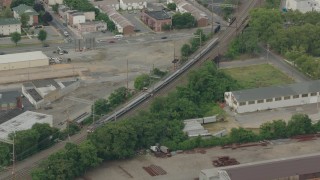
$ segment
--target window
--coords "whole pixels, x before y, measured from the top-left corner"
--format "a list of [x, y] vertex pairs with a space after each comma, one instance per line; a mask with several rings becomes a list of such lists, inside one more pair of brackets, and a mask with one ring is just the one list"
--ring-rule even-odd
[[299, 98], [299, 95], [293, 95], [293, 99]]
[[274, 100], [272, 99], [266, 99], [266, 102], [272, 102]]
[[284, 100], [286, 100], [290, 99], [290, 96], [286, 96], [285, 95]]
[[276, 96], [275, 101], [281, 101], [282, 99], [282, 97], [277, 97]]
[[316, 91], [315, 93], [310, 93], [310, 96], [317, 96], [317, 95]]
[[242, 106], [246, 105], [246, 102], [240, 102], [240, 106]]
[[255, 101], [249, 101], [248, 104], [255, 104]]
[[258, 100], [257, 103], [263, 103], [265, 101], [263, 100]]
[[302, 94], [302, 97], [308, 97], [308, 94]]

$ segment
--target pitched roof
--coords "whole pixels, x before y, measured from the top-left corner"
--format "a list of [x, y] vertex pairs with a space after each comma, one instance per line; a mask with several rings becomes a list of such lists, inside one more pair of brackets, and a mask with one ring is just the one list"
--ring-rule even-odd
[[174, 0], [174, 1], [177, 5], [179, 7], [192, 14], [197, 20], [201, 19], [205, 18], [203, 19], [208, 19], [207, 14], [194, 6], [185, 0]]
[[240, 102], [253, 100], [268, 99], [278, 97], [293, 95], [305, 94], [309, 93], [320, 92], [320, 80], [317, 80], [313, 81], [303, 82], [292, 84], [275, 86], [250, 89], [245, 90], [235, 91], [232, 92], [235, 98]]
[[17, 24], [21, 24], [20, 20], [19, 20], [15, 18], [0, 18], [0, 25], [6, 25]]
[[111, 20], [117, 25], [121, 26], [123, 28], [127, 26], [134, 26], [131, 22], [115, 10], [112, 6], [106, 5], [104, 6], [100, 6], [101, 9], [106, 12], [106, 13]]
[[24, 13], [28, 15], [39, 15], [33, 8], [24, 4], [20, 4], [19, 6], [12, 8], [13, 10], [14, 11], [20, 15], [22, 15]]

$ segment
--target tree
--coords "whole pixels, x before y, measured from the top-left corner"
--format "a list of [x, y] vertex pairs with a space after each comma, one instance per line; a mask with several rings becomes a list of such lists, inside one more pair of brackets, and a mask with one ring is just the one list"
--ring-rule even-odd
[[46, 11], [42, 17], [42, 19], [44, 23], [44, 24], [48, 24], [49, 21], [50, 23], [53, 19], [52, 15], [50, 13]]
[[188, 44], [184, 44], [181, 48], [181, 55], [184, 57], [188, 57], [191, 53], [191, 46]]
[[42, 150], [52, 145], [54, 143], [53, 139], [54, 140], [53, 136], [52, 136], [55, 131], [54, 128], [50, 127], [50, 125], [45, 123], [43, 124], [42, 124], [37, 123], [32, 126], [32, 130], [34, 130], [39, 134], [38, 145], [38, 150]]
[[56, 4], [52, 6], [52, 10], [57, 14], [58, 14], [59, 6], [60, 5], [56, 3]]
[[27, 27], [30, 19], [30, 16], [25, 13], [23, 13], [20, 17], [20, 22], [21, 20], [22, 27]]
[[126, 89], [128, 88], [122, 87], [121, 87], [117, 89], [112, 93], [111, 94], [108, 99], [109, 101], [110, 107], [114, 108], [119, 105], [123, 103], [128, 99], [130, 98], [132, 94]]
[[33, 8], [36, 12], [45, 11], [45, 10], [42, 4], [40, 3], [35, 3], [33, 6]]
[[286, 138], [287, 136], [287, 131], [286, 122], [282, 120], [274, 120], [273, 122], [269, 122], [265, 123], [260, 126], [260, 136], [264, 139], [271, 139]]
[[288, 135], [289, 137], [297, 135], [308, 134], [315, 132], [312, 126], [311, 119], [305, 114], [295, 114], [297, 115], [293, 115], [288, 123], [287, 130]]
[[187, 28], [191, 28], [196, 26], [196, 21], [194, 17], [194, 16], [191, 15], [191, 13], [177, 13], [172, 16], [172, 24], [174, 28], [180, 29]]
[[7, 7], [1, 12], [0, 17], [5, 18], [9, 18], [13, 17], [13, 14], [10, 8], [11, 7]]
[[167, 6], [167, 8], [173, 11], [177, 10], [176, 9], [176, 4], [174, 3], [168, 3]]
[[108, 114], [106, 113], [110, 112], [111, 108], [108, 100], [104, 99], [99, 99], [95, 101], [94, 106], [94, 114], [97, 115]]
[[17, 159], [19, 160], [24, 159], [24, 158], [33, 154], [38, 151], [38, 146], [37, 146], [40, 135], [39, 134], [37, 131], [30, 129], [32, 130], [26, 130], [18, 131], [14, 134], [15, 133], [9, 134], [10, 141], [11, 140], [13, 139], [13, 136], [15, 136], [15, 150], [17, 155]]
[[35, 0], [13, 0], [10, 6], [11, 8], [21, 5], [19, 4], [24, 4], [32, 7], [35, 3]]
[[146, 74], [141, 74], [143, 75], [139, 75], [138, 78], [137, 76], [134, 82], [134, 85], [135, 89], [140, 90], [141, 90], [145, 87], [148, 87], [149, 86], [151, 82], [150, 80], [150, 76]]
[[233, 142], [238, 143], [240, 143], [253, 142], [258, 140], [258, 136], [251, 131], [243, 129], [244, 128], [237, 128], [239, 129], [233, 128], [231, 129], [230, 138], [231, 138]]
[[10, 37], [11, 35], [11, 41], [15, 43], [17, 47], [17, 43], [21, 40], [21, 34], [17, 32], [13, 32], [15, 33], [11, 33]]
[[41, 29], [38, 34], [38, 41], [39, 39], [42, 43], [46, 40], [47, 36], [47, 32], [45, 30]]

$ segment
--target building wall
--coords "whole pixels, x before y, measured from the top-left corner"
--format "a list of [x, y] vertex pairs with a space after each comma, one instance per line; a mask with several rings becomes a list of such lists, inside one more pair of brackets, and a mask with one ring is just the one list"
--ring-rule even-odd
[[10, 7], [10, 6], [12, 2], [12, 0], [1, 0], [3, 1], [0, 0], [1, 4], [0, 7], [1, 5], [4, 9], [6, 7]]
[[21, 32], [21, 24], [11, 24], [9, 25], [0, 25], [0, 34], [5, 35], [9, 35], [14, 32], [22, 33]]
[[45, 66], [49, 65], [49, 63], [48, 59], [38, 59], [40, 60], [25, 61], [21, 62], [5, 63], [1, 63], [0, 66], [0, 71], [7, 70], [19, 69], [32, 67], [36, 67]]
[[147, 2], [145, 1], [130, 3], [126, 3], [122, 1], [124, 0], [120, 0], [120, 8], [123, 10], [128, 10], [139, 9], [143, 9], [147, 7]]
[[44, 103], [44, 100], [43, 99], [37, 102], [35, 101], [31, 95], [27, 92], [27, 88], [24, 86], [22, 86], [22, 93], [30, 102], [35, 108], [35, 109], [39, 109]]
[[135, 33], [134, 30], [134, 26], [127, 26], [123, 28], [122, 31], [123, 35], [130, 35]]
[[53, 91], [51, 91], [51, 92], [44, 96], [44, 99], [45, 103], [43, 104], [47, 104], [48, 102], [52, 102], [68, 94], [69, 93], [73, 92], [75, 90], [80, 87], [80, 81], [77, 81], [68, 86], [62, 89], [57, 89]]
[[225, 95], [225, 100], [228, 106], [234, 109], [234, 111], [238, 113], [253, 112], [263, 110], [272, 109], [276, 108], [293, 106], [307, 104], [313, 103], [320, 102], [320, 98], [318, 96], [320, 95], [318, 91], [316, 94], [311, 95], [311, 93], [306, 94], [309, 96], [305, 97], [301, 97], [303, 96], [300, 94], [297, 99], [292, 96], [286, 96], [291, 98], [285, 100], [285, 97], [281, 97], [281, 100], [276, 100], [276, 97], [269, 99], [272, 102], [267, 102], [267, 100], [266, 99], [260, 100], [263, 102], [259, 103], [258, 104], [258, 100], [242, 102], [238, 102], [233, 96], [232, 92], [226, 92]]
[[31, 25], [37, 25], [39, 23], [38, 20], [38, 16], [33, 16], [33, 24]]
[[85, 16], [83, 15], [78, 15], [76, 16], [71, 16], [70, 21], [71, 19], [70, 24], [70, 25], [75, 26], [76, 26], [80, 23], [84, 23], [85, 21]]

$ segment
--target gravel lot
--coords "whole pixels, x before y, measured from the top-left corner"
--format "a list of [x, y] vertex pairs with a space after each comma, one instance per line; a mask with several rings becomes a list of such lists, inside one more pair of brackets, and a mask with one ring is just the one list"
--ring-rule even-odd
[[[273, 141], [273, 143], [265, 147], [260, 146], [243, 148], [234, 150], [230, 149], [222, 149], [218, 147], [206, 149], [206, 154], [196, 153], [187, 154], [185, 153], [176, 155], [170, 158], [157, 158], [151, 155], [144, 155], [128, 160], [106, 162], [102, 165], [94, 169], [87, 172], [84, 178], [78, 178], [78, 180], [115, 180], [113, 179], [122, 180], [130, 179], [143, 180], [147, 180], [151, 179], [158, 180], [192, 180], [198, 176], [201, 169], [206, 169], [213, 168], [212, 160], [217, 159], [218, 156], [224, 156], [226, 155], [237, 159], [241, 164], [245, 163], [295, 156], [319, 152], [320, 148], [320, 139], [312, 141], [298, 142], [294, 140], [281, 140]], [[168, 173], [165, 175], [152, 177], [141, 167], [150, 165], [153, 164], [161, 167]]]

